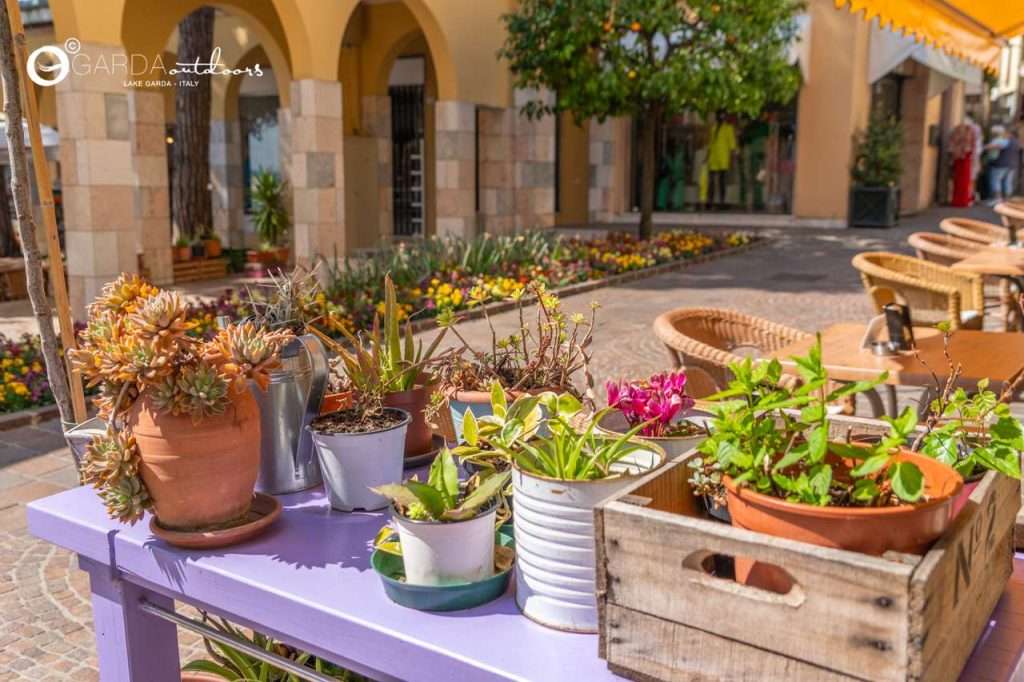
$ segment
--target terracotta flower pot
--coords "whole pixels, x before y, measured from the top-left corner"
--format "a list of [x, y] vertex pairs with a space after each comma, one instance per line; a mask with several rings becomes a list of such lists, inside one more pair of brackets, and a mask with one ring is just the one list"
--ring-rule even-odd
[[405, 410], [413, 417], [406, 432], [405, 449], [405, 457], [411, 457], [421, 455], [430, 451], [432, 447], [432, 430], [424, 415], [424, 411], [428, 405], [434, 386], [418, 386], [406, 391], [387, 393], [384, 398], [384, 405]]
[[333, 393], [326, 393], [322, 400], [319, 415], [327, 414], [351, 407], [352, 401], [352, 393], [348, 391]]
[[177, 246], [172, 248], [173, 254], [173, 260], [176, 262], [186, 262], [191, 260], [192, 254], [191, 246]]
[[[724, 477], [727, 503], [733, 526], [820, 546], [878, 555], [891, 551], [921, 555], [949, 526], [954, 499], [963, 487], [963, 480], [953, 469], [929, 457], [903, 450], [896, 456], [899, 461], [912, 461], [924, 473], [926, 502], [885, 507], [823, 507], [789, 502], [777, 497], [757, 493], [747, 487], [737, 487], [730, 477]], [[791, 582], [782, 570], [736, 556], [736, 578], [740, 582], [784, 593], [790, 589]]]
[[209, 258], [215, 258], [220, 256], [222, 252], [222, 247], [221, 242], [217, 239], [207, 239], [203, 240], [206, 256]]
[[246, 250], [246, 260], [250, 263], [256, 263], [264, 266], [273, 265], [276, 260], [276, 251], [252, 250]]
[[140, 473], [154, 503], [155, 513], [161, 525], [171, 529], [203, 529], [229, 522], [246, 514], [250, 507], [259, 466], [260, 438], [260, 418], [258, 404], [250, 392], [237, 395], [222, 415], [207, 418], [195, 425], [189, 416], [176, 416], [155, 411], [148, 399], [138, 400], [129, 414], [127, 423], [135, 437], [141, 456]]
[[278, 247], [274, 252], [277, 265], [285, 266], [289, 263], [290, 247]]

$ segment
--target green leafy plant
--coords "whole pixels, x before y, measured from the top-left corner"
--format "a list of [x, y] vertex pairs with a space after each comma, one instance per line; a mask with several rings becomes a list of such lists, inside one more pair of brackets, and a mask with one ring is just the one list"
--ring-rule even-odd
[[400, 513], [413, 520], [428, 520], [446, 522], [466, 520], [474, 517], [497, 497], [509, 481], [510, 472], [477, 474], [464, 483], [460, 482], [457, 466], [450, 450], [445, 448], [436, 456], [431, 465], [427, 481], [421, 483], [415, 476], [401, 484], [389, 484], [373, 488], [375, 492], [392, 500]]
[[[710, 437], [699, 446], [705, 468], [715, 466], [738, 485], [792, 502], [821, 506], [884, 506], [920, 500], [924, 489], [923, 474], [915, 464], [893, 458], [915, 432], [918, 414], [908, 407], [897, 419], [887, 418], [891, 431], [876, 443], [830, 442], [828, 403], [872, 388], [886, 379], [885, 373], [874, 380], [851, 383], [830, 391], [828, 377], [822, 364], [820, 337], [806, 357], [793, 357], [803, 383], [792, 390], [778, 385], [783, 370], [778, 360], [754, 363], [749, 359], [729, 366], [734, 377], [726, 390], [710, 398], [721, 402], [715, 407]], [[708, 483], [696, 476], [695, 483]]]
[[854, 161], [851, 170], [851, 178], [855, 184], [867, 187], [888, 187], [898, 185], [902, 174], [902, 127], [896, 119], [876, 116], [871, 119], [866, 130], [855, 138], [855, 148]]
[[190, 247], [191, 243], [189, 239], [185, 236], [179, 236], [174, 243], [175, 248], [183, 248]]
[[251, 196], [253, 215], [253, 222], [261, 243], [271, 248], [280, 244], [289, 227], [289, 218], [284, 203], [284, 184], [277, 174], [267, 170], [261, 169], [252, 175]]

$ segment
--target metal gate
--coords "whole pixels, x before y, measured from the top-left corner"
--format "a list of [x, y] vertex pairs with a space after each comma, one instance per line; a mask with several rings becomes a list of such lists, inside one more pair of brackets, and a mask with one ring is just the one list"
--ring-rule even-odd
[[424, 91], [423, 85], [404, 85], [389, 87], [392, 128], [392, 171], [394, 235], [399, 237], [422, 235], [424, 220]]

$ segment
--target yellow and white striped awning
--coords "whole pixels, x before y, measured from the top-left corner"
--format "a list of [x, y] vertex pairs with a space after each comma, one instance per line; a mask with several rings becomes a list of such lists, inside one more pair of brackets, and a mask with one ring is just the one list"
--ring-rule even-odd
[[1024, 0], [834, 0], [837, 9], [847, 7], [851, 12], [862, 13], [865, 20], [878, 19], [881, 27], [903, 32], [919, 41], [932, 45], [952, 55], [991, 70], [997, 68], [1000, 51], [1009, 39], [1024, 33]]

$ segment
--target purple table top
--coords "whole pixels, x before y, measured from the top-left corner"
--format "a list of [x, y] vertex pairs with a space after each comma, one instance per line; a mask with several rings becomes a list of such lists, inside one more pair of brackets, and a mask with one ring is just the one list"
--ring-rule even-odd
[[[564, 633], [537, 625], [520, 614], [510, 593], [489, 604], [474, 609], [445, 613], [418, 612], [390, 602], [369, 563], [371, 540], [387, 518], [387, 513], [332, 513], [322, 492], [317, 489], [279, 498], [285, 508], [280, 518], [264, 536], [238, 546], [204, 552], [175, 549], [150, 535], [147, 520], [129, 528], [107, 520], [93, 490], [79, 487], [30, 504], [28, 512], [31, 533], [103, 563], [112, 563], [133, 582], [180, 600], [205, 607], [345, 665], [401, 679], [432, 680], [585, 680], [592, 682], [618, 679], [597, 656], [597, 636]], [[113, 558], [98, 551], [109, 542]]]

